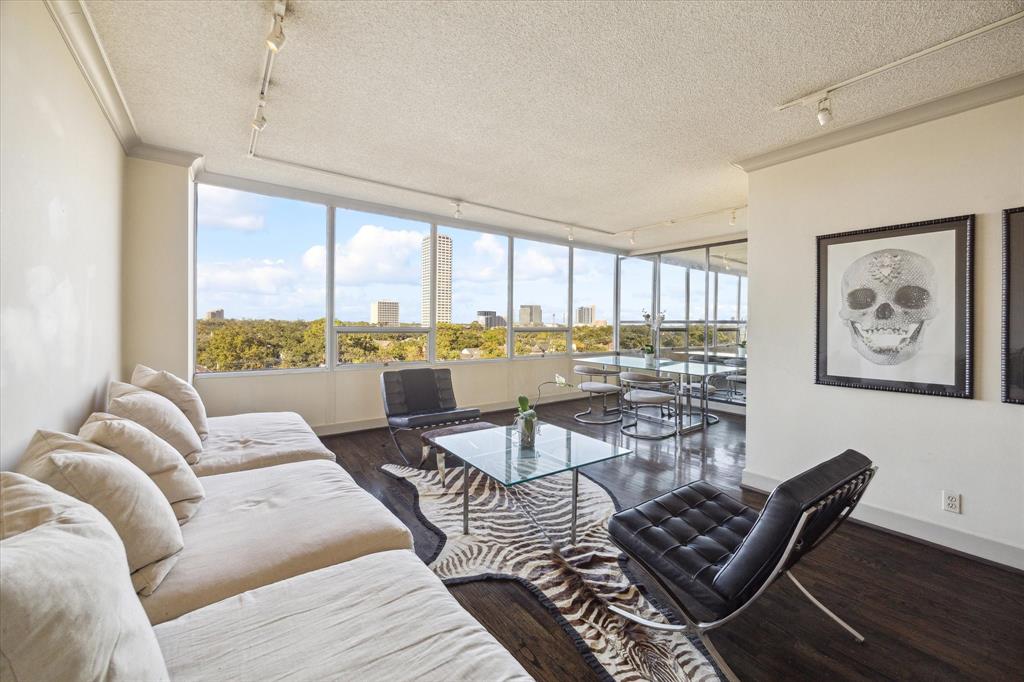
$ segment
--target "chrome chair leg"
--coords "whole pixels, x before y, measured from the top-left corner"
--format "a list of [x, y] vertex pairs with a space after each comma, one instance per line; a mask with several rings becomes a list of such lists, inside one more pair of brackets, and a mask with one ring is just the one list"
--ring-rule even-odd
[[649, 620], [613, 604], [609, 604], [608, 607], [610, 611], [626, 619], [646, 627], [657, 630], [672, 632], [689, 632], [691, 629], [689, 625], [683, 625], [667, 623], [662, 623]]
[[[588, 410], [573, 415], [574, 419], [580, 423], [595, 425], [607, 425], [617, 423], [623, 420], [621, 406], [611, 411], [608, 410], [607, 405], [606, 394], [602, 394], [602, 411], [603, 419], [586, 419], [585, 416], [594, 414], [593, 403], [593, 393], [588, 393]], [[608, 417], [612, 414], [617, 414], [614, 418]]]
[[807, 599], [853, 636], [858, 643], [862, 643], [866, 640], [860, 633], [829, 609], [810, 593], [796, 578], [791, 571], [787, 570], [786, 575], [799, 589]]

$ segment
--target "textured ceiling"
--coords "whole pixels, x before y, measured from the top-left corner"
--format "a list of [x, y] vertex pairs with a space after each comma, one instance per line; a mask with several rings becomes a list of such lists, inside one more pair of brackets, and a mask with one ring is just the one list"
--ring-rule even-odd
[[[776, 113], [774, 106], [1023, 10], [1024, 0], [983, 2], [543, 2], [322, 2], [290, 0], [285, 27], [288, 40], [275, 63], [260, 154], [584, 225], [621, 230], [746, 203], [746, 177], [729, 162], [821, 134], [812, 110], [800, 107]], [[87, 0], [86, 5], [143, 142], [205, 154], [207, 170], [435, 213], [450, 214], [448, 202], [318, 173], [289, 169], [246, 158], [251, 118], [262, 72], [263, 39], [270, 26], [272, 2], [115, 2]], [[833, 131], [1024, 70], [1024, 20], [847, 88], [833, 95]], [[636, 247], [623, 238], [580, 233], [578, 239], [624, 248], [644, 248], [743, 229], [744, 211], [735, 227], [728, 227], [728, 213], [642, 233]], [[564, 234], [562, 227], [466, 207], [464, 218], [522, 230]]]

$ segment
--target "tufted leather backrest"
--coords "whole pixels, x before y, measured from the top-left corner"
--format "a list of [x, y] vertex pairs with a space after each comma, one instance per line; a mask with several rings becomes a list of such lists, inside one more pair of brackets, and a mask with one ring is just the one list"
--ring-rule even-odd
[[857, 451], [849, 450], [782, 483], [773, 491], [753, 527], [713, 581], [713, 588], [737, 607], [751, 598], [764, 583], [772, 577], [772, 571], [781, 558], [805, 510], [815, 510], [801, 531], [785, 568], [792, 565], [830, 534], [857, 504], [873, 474], [872, 461]]
[[433, 412], [457, 408], [452, 382], [450, 368], [412, 368], [383, 372], [381, 376], [381, 385], [386, 416], [392, 416]]

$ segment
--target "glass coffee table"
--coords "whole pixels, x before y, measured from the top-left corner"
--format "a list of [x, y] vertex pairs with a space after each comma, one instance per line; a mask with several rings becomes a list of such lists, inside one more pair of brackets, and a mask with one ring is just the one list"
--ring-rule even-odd
[[538, 422], [534, 446], [530, 448], [520, 446], [518, 430], [513, 426], [500, 426], [469, 432], [440, 436], [429, 441], [436, 447], [462, 460], [464, 469], [463, 500], [463, 532], [469, 534], [469, 501], [468, 480], [469, 468], [473, 467], [505, 486], [510, 486], [572, 470], [571, 542], [575, 545], [579, 467], [627, 455], [633, 451], [548, 423]]

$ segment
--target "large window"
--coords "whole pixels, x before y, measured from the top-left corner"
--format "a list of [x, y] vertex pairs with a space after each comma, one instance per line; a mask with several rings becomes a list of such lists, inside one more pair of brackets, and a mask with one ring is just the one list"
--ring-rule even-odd
[[320, 367], [325, 365], [324, 303], [326, 296], [326, 279], [321, 265], [326, 237], [325, 206], [205, 185], [197, 186], [196, 275], [196, 369], [198, 373]]
[[[624, 336], [631, 351], [651, 341], [651, 330], [642, 315], [653, 311], [656, 255], [623, 259], [610, 253], [420, 221], [200, 184], [197, 191], [196, 274], [196, 371], [201, 373], [346, 367], [398, 363], [466, 361], [566, 353], [606, 353], [614, 349], [616, 319], [628, 321]], [[619, 315], [616, 273], [623, 269], [624, 315]], [[745, 288], [739, 287], [738, 304], [745, 307]]]
[[515, 239], [513, 257], [513, 304], [514, 354], [519, 355], [544, 355], [550, 353], [565, 353], [567, 349], [568, 327], [568, 309], [569, 247], [553, 244], [519, 239]]
[[[334, 295], [334, 323], [337, 336], [337, 364], [348, 364], [426, 361], [428, 357], [428, 335], [431, 324], [431, 278], [433, 254], [430, 224], [381, 215], [336, 208], [335, 215]], [[438, 240], [438, 263], [449, 262], [445, 276], [439, 270], [438, 289], [446, 288], [448, 301], [451, 297], [451, 241]]]
[[573, 352], [580, 353], [606, 352], [613, 349], [615, 270], [616, 255], [581, 249], [573, 249], [573, 279], [572, 334]]
[[439, 226], [437, 230], [438, 249], [436, 303], [436, 357], [438, 361], [501, 358], [507, 356], [508, 248], [509, 237]]
[[653, 297], [653, 279], [656, 256], [620, 258], [620, 313], [619, 350], [628, 353], [641, 353], [644, 346], [652, 343], [652, 326], [655, 320]]

